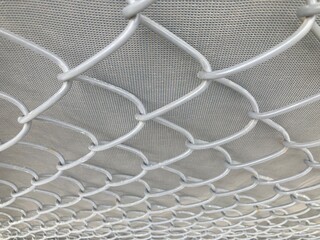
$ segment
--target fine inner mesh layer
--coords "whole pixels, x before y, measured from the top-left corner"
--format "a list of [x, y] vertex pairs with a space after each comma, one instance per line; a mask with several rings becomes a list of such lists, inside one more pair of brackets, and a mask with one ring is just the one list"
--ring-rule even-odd
[[[105, 239], [319, 239], [320, 149], [319, 40], [320, 32], [316, 18], [319, 5], [316, 1], [289, 0], [193, 1], [187, 0], [85, 1], [3, 1], [0, 6], [0, 145], [0, 239], [88, 238]], [[234, 66], [254, 58], [248, 68], [244, 65]]]

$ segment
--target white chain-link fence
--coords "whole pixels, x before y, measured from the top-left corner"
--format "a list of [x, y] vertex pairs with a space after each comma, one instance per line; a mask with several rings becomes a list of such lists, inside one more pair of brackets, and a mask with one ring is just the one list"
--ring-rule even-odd
[[[115, 3], [105, 6], [110, 16], [95, 7], [102, 2], [17, 2], [3, 1], [2, 27], [0, 31], [1, 43], [1, 116], [0, 195], [1, 239], [29, 238], [41, 239], [52, 238], [165, 239], [318, 239], [320, 234], [319, 191], [319, 138], [319, 114], [317, 102], [320, 98], [317, 55], [320, 30], [315, 17], [320, 11], [320, 5], [314, 0], [309, 0], [305, 4], [273, 1], [220, 2], [184, 1], [173, 3], [169, 1], [140, 0], [129, 1], [122, 11], [128, 25], [116, 36], [112, 35], [95, 43], [98, 49], [112, 37], [109, 45], [85, 60], [80, 53], [89, 54], [88, 45], [93, 45], [95, 36], [89, 31], [90, 42], [70, 30], [67, 25], [78, 24], [80, 35], [82, 26], [86, 31], [93, 26], [88, 19], [97, 17], [95, 33], [99, 32], [99, 24], [117, 24], [117, 16], [112, 23], [108, 22], [122, 2]], [[236, 51], [223, 36], [233, 30], [232, 20], [238, 19], [236, 29], [246, 29], [244, 35], [234, 32], [238, 47], [251, 51], [249, 60], [218, 70], [197, 47], [196, 42], [184, 40], [183, 28], [169, 25], [171, 32], [151, 17], [160, 17], [166, 4], [171, 10], [167, 16], [178, 14], [186, 5], [192, 27], [190, 37], [196, 32], [201, 45], [201, 34], [211, 35], [211, 45], [223, 42], [230, 50], [225, 54], [235, 61], [248, 55]], [[283, 40], [281, 24], [262, 30], [267, 34], [274, 32], [272, 40], [252, 37], [252, 41], [263, 41], [262, 48], [271, 42], [273, 46], [259, 55], [244, 42], [250, 38], [250, 18], [257, 19], [265, 11], [277, 23], [282, 18], [293, 28], [300, 22], [300, 26]], [[209, 14], [201, 9], [201, 4], [216, 7], [215, 13], [224, 12], [220, 17], [226, 19], [225, 29], [202, 29], [201, 22]], [[74, 23], [61, 19], [69, 14], [69, 21], [77, 11], [91, 12], [81, 4], [92, 7], [92, 15], [80, 14]], [[57, 36], [63, 28], [68, 38], [76, 38], [74, 46], [65, 46], [63, 35]], [[304, 51], [292, 60], [286, 51], [298, 46]], [[295, 66], [297, 60], [315, 62], [306, 76], [304, 64]], [[147, 76], [163, 79], [166, 86], [157, 88]], [[176, 73], [185, 78], [193, 78], [193, 85], [188, 85], [180, 79], [175, 81]], [[250, 74], [257, 79], [250, 86], [242, 83]], [[284, 54], [284, 58], [275, 62], [279, 69], [265, 64]], [[284, 12], [296, 17], [298, 22], [291, 23], [285, 15], [277, 14]], [[118, 75], [129, 80], [128, 84], [111, 80]], [[263, 86], [258, 90], [265, 76], [269, 79], [269, 87]], [[69, 67], [68, 61], [59, 55], [65, 53], [75, 67]], [[134, 50], [140, 45], [144, 45], [141, 56]], [[153, 87], [159, 96], [150, 101]], [[298, 112], [303, 117], [299, 120], [289, 114]], [[199, 134], [195, 134], [196, 129], [189, 126], [199, 124]], [[141, 95], [137, 94], [137, 88], [130, 89], [131, 84], [139, 87]], [[302, 125], [304, 121], [313, 123], [314, 127]], [[66, 25], [55, 26], [54, 21], [61, 21]], [[304, 141], [293, 141], [292, 131], [295, 139], [309, 139]], [[261, 99], [271, 104], [264, 104], [261, 111]], [[199, 8], [197, 15], [189, 9]], [[288, 78], [281, 76], [283, 67]], [[305, 78], [293, 72], [298, 69]], [[136, 59], [146, 57], [145, 63]], [[121, 54], [112, 59], [112, 53]], [[112, 60], [101, 65], [108, 57]], [[55, 15], [53, 9], [63, 13]], [[151, 18], [144, 13], [150, 10]], [[305, 59], [313, 54], [315, 59]], [[266, 4], [266, 10], [258, 4]], [[49, 49], [50, 42], [55, 53]], [[35, 26], [34, 31], [27, 25]], [[306, 35], [310, 39], [304, 43]], [[156, 45], [167, 44], [162, 48]], [[179, 53], [178, 59], [172, 56]], [[208, 101], [211, 95], [217, 96]], [[297, 129], [307, 133], [303, 135]]]

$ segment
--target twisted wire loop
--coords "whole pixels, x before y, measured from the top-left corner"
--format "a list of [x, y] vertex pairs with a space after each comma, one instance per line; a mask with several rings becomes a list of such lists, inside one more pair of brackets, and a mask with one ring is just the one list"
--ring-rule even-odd
[[[316, 15], [320, 13], [320, 4], [313, 0], [308, 0], [306, 5], [297, 10], [297, 15], [302, 21], [301, 26], [288, 38], [266, 52], [246, 61], [221, 70], [212, 70], [209, 61], [196, 49], [164, 27], [141, 13], [156, 0], [130, 0], [122, 12], [128, 22], [127, 26], [119, 36], [102, 50], [72, 69], [60, 57], [46, 49], [18, 35], [1, 28], [0, 36], [43, 56], [59, 66], [62, 71], [57, 77], [63, 86], [43, 104], [30, 111], [19, 99], [0, 91], [0, 99], [16, 106], [23, 114], [16, 120], [23, 128], [10, 140], [1, 143], [0, 152], [13, 146], [30, 148], [52, 156], [55, 161], [55, 173], [41, 174], [32, 169], [10, 163], [0, 162], [0, 168], [27, 176], [30, 180], [26, 187], [21, 188], [11, 181], [0, 178], [0, 185], [11, 190], [10, 196], [2, 197], [0, 203], [0, 233], [1, 239], [33, 238], [37, 239], [60, 238], [80, 239], [95, 238], [120, 239], [222, 239], [241, 238], [245, 239], [266, 238], [284, 239], [299, 238], [318, 239], [320, 233], [318, 219], [319, 219], [320, 199], [309, 198], [305, 193], [320, 188], [319, 182], [307, 187], [287, 188], [284, 184], [301, 179], [315, 169], [320, 168], [320, 164], [309, 149], [320, 146], [320, 139], [307, 142], [293, 142], [286, 129], [271, 119], [306, 106], [320, 100], [320, 93], [283, 107], [266, 112], [260, 112], [258, 103], [249, 91], [226, 77], [246, 70], [277, 56], [300, 41], [310, 30], [320, 39], [320, 28], [315, 21]], [[188, 54], [198, 62], [202, 69], [197, 75], [201, 82], [194, 90], [164, 106], [147, 113], [143, 103], [138, 97], [124, 89], [82, 74], [123, 46], [135, 33], [140, 24], [145, 26]], [[99, 141], [93, 133], [75, 125], [41, 115], [69, 92], [74, 80], [84, 82], [120, 96], [134, 104], [138, 110], [136, 116], [137, 126], [119, 138], [109, 141]], [[247, 114], [251, 119], [241, 130], [223, 138], [210, 141], [198, 140], [186, 129], [163, 118], [162, 115], [203, 94], [212, 82], [222, 85], [241, 95], [250, 103], [252, 110]], [[176, 156], [157, 162], [151, 162], [141, 150], [124, 144], [141, 131], [149, 119], [181, 135], [186, 139], [185, 150]], [[87, 153], [75, 160], [66, 159], [58, 149], [21, 140], [28, 134], [33, 121], [40, 121], [44, 124], [53, 124], [57, 127], [81, 134], [90, 140], [92, 145], [88, 146]], [[223, 146], [244, 136], [254, 129], [259, 121], [278, 132], [283, 137], [282, 148], [257, 159], [252, 159], [244, 163], [235, 160]], [[196, 151], [205, 150], [220, 152], [224, 159], [224, 169], [217, 175], [207, 179], [202, 179], [189, 176], [173, 167], [172, 163], [182, 162]], [[98, 151], [107, 151], [112, 147], [133, 155], [140, 160], [141, 171], [135, 175], [120, 173], [113, 173], [108, 169], [95, 165], [90, 161]], [[293, 149], [305, 154], [305, 167], [301, 172], [277, 179], [262, 175], [252, 167], [274, 161]], [[179, 184], [171, 189], [154, 188], [144, 177], [158, 169], [179, 178]], [[92, 186], [83, 179], [69, 176], [64, 172], [80, 166], [87, 171], [93, 171], [105, 177], [104, 185]], [[220, 188], [219, 181], [229, 177], [234, 171], [243, 171], [252, 176], [248, 183], [235, 189]], [[49, 190], [43, 187], [58, 180], [72, 185], [77, 194], [61, 195], [53, 188]], [[272, 187], [275, 195], [264, 199], [257, 199], [247, 194], [258, 186]], [[118, 187], [135, 184], [144, 189], [143, 195], [135, 195], [125, 192]], [[200, 188], [209, 194], [202, 196], [188, 195], [183, 190]], [[54, 204], [42, 204], [41, 198], [31, 197], [31, 192], [41, 196], [46, 196], [53, 199]], [[99, 194], [113, 201], [96, 203], [91, 197]], [[26, 211], [17, 202], [31, 204], [36, 207], [31, 211]], [[80, 202], [91, 207], [81, 210], [74, 210]], [[171, 205], [162, 204], [161, 198], [168, 198]], [[228, 198], [227, 204], [219, 205], [219, 199]], [[300, 206], [293, 212], [292, 206]], [[16, 212], [15, 216], [11, 216], [8, 212]]]

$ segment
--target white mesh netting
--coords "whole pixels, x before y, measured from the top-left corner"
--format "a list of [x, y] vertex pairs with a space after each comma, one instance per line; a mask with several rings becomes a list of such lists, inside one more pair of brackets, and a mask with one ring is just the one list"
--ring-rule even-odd
[[222, 1], [203, 0], [57, 1], [0, 1], [0, 78], [0, 239], [88, 239], [318, 239], [320, 235], [320, 139], [319, 49], [320, 29], [316, 19], [320, 6], [316, 0], [260, 0]]

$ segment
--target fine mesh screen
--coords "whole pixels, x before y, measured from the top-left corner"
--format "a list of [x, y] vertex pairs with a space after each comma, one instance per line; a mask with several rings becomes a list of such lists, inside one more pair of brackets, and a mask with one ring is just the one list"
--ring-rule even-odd
[[0, 5], [0, 166], [0, 239], [88, 238], [105, 239], [319, 239], [320, 175], [320, 101], [319, 86], [320, 32], [316, 17], [320, 8], [316, 0], [260, 0], [218, 1], [206, 0], [68, 1], [13, 1], [3, 0]]

